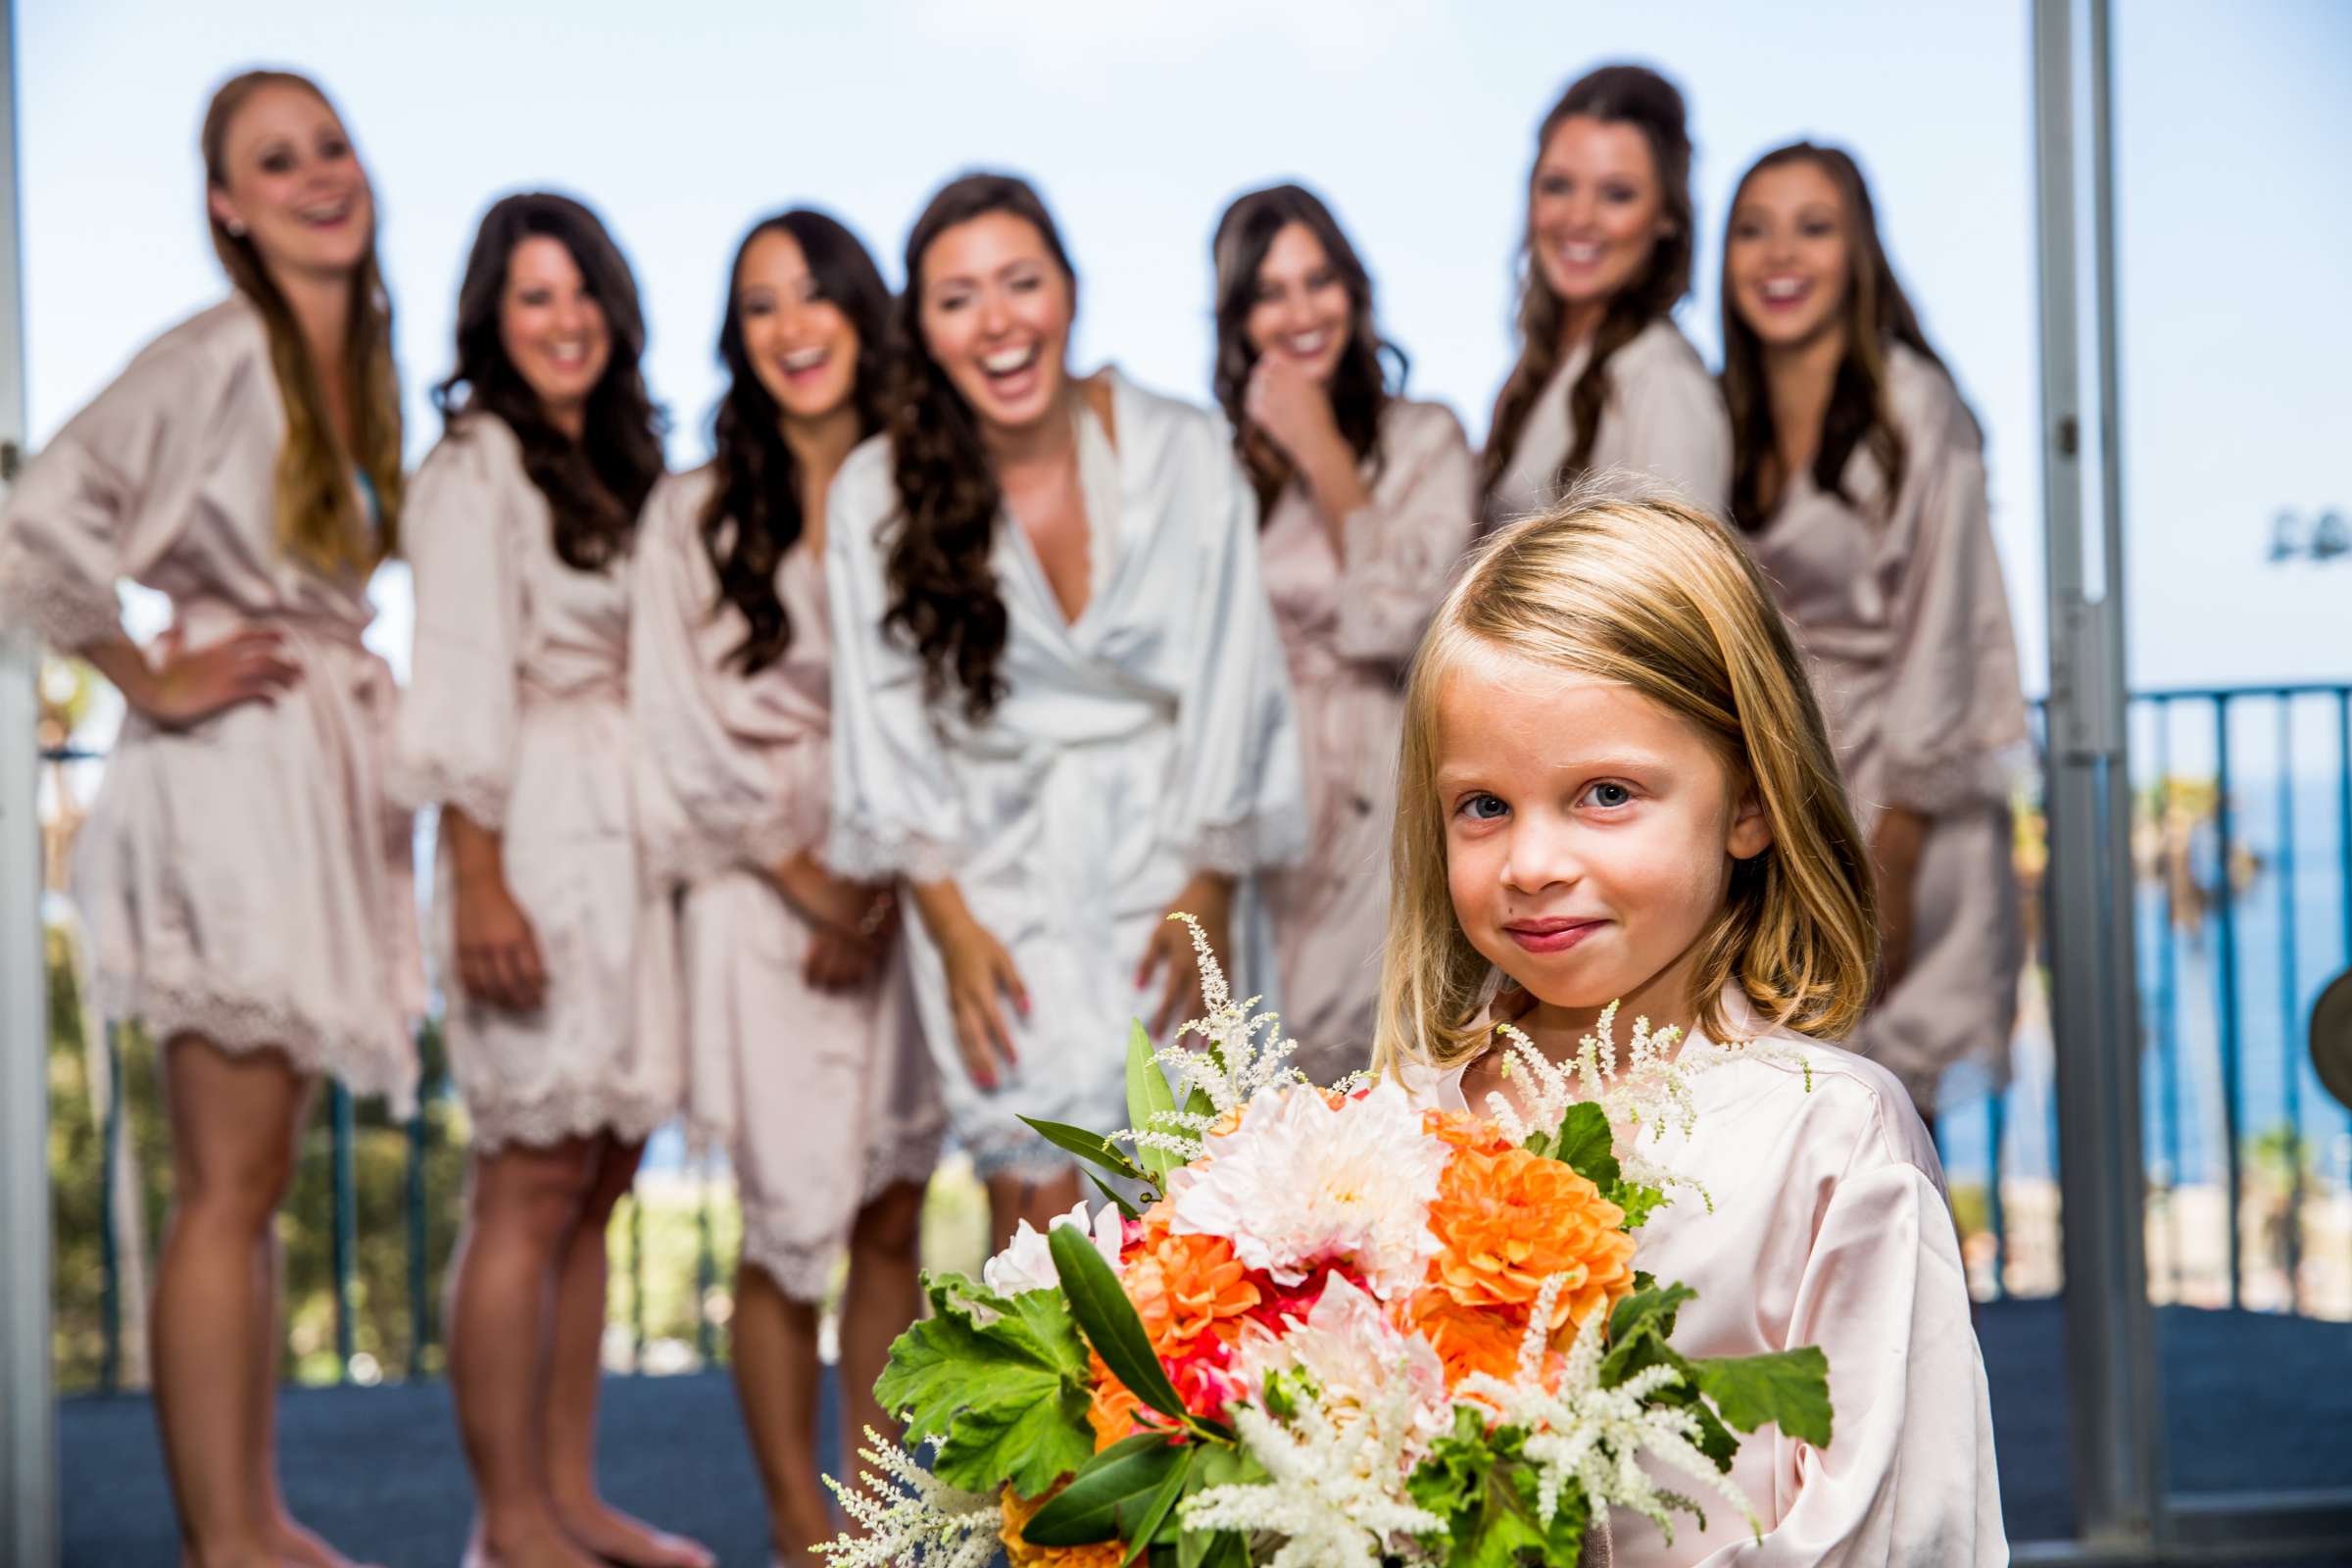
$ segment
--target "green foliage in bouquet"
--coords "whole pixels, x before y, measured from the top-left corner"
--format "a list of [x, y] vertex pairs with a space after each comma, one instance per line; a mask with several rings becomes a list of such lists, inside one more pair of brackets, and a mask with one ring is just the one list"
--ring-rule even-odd
[[1093, 1457], [1095, 1444], [1086, 1418], [1092, 1383], [1089, 1361], [1068, 1307], [1056, 1292], [1042, 1289], [1007, 1298], [993, 1296], [960, 1275], [924, 1281], [935, 1315], [915, 1324], [896, 1342], [875, 1393], [882, 1405], [906, 1419], [910, 1441], [936, 1441], [933, 1472], [948, 1485], [978, 1492], [1007, 1482], [1028, 1494], [1040, 1494]]

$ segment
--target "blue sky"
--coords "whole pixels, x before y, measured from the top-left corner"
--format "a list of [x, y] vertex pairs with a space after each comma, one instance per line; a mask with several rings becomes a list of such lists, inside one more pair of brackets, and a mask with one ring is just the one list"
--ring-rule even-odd
[[[41, 441], [145, 339], [221, 290], [201, 227], [194, 128], [212, 85], [251, 62], [286, 62], [315, 73], [338, 98], [378, 183], [417, 454], [437, 427], [422, 393], [447, 368], [453, 294], [473, 224], [490, 198], [519, 186], [564, 187], [599, 206], [637, 265], [654, 329], [649, 375], [678, 416], [672, 457], [698, 459], [716, 381], [709, 349], [733, 241], [762, 212], [805, 201], [830, 208], [861, 230], [893, 277], [906, 222], [929, 190], [955, 171], [985, 164], [1030, 172], [1058, 212], [1082, 274], [1080, 353], [1185, 395], [1206, 397], [1208, 229], [1233, 193], [1275, 178], [1301, 177], [1331, 198], [1379, 279], [1386, 327], [1413, 356], [1413, 391], [1451, 402], [1477, 433], [1508, 358], [1509, 270], [1534, 122], [1566, 79], [1607, 58], [1641, 58], [1674, 74], [1693, 106], [1702, 252], [1686, 329], [1713, 353], [1717, 242], [1730, 186], [1756, 152], [1801, 133], [1849, 145], [1871, 173], [1896, 265], [1989, 431], [1996, 525], [2033, 688], [2043, 680], [2028, 43], [2023, 4], [1652, 4], [1188, 0], [1033, 0], [1014, 11], [947, 0], [819, 8], [769, 3], [543, 6], [440, 0], [365, 11], [270, 0], [210, 0], [201, 6], [49, 0], [18, 12], [30, 434]], [[2118, 56], [2134, 684], [2352, 674], [2352, 639], [2340, 629], [2352, 562], [2279, 568], [2264, 562], [2274, 512], [2352, 506], [2344, 466], [2352, 317], [2339, 298], [2352, 249], [2352, 6], [2310, 0], [2234, 8], [2227, 33], [2201, 6], [2147, 3], [2119, 8]], [[405, 590], [389, 582], [382, 641], [405, 642]]]

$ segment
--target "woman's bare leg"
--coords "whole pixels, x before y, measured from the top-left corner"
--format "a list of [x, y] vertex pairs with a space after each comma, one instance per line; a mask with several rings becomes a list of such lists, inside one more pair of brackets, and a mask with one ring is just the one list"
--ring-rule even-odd
[[664, 1532], [612, 1506], [602, 1498], [595, 1480], [595, 1429], [602, 1375], [602, 1345], [607, 1315], [609, 1223], [619, 1200], [630, 1190], [643, 1150], [642, 1143], [623, 1145], [607, 1135], [595, 1142], [596, 1163], [579, 1221], [562, 1254], [556, 1292], [545, 1435], [548, 1478], [557, 1518], [576, 1543], [598, 1556], [633, 1568], [711, 1568], [715, 1558], [700, 1544]]
[[595, 1177], [596, 1144], [572, 1138], [547, 1149], [511, 1145], [473, 1159], [468, 1177], [467, 1219], [451, 1268], [448, 1371], [462, 1438], [479, 1499], [479, 1554], [502, 1568], [598, 1568], [561, 1527], [553, 1506], [544, 1438], [549, 1400], [557, 1269], [580, 1221]]
[[739, 1267], [731, 1333], [734, 1381], [770, 1513], [772, 1542], [777, 1563], [796, 1568], [812, 1561], [809, 1548], [831, 1537], [834, 1528], [828, 1496], [818, 1477], [825, 1458], [816, 1449], [816, 1432], [821, 1379], [818, 1303], [790, 1298], [764, 1270], [748, 1262]]
[[276, 1370], [252, 1327], [267, 1309], [258, 1262], [293, 1175], [298, 1122], [309, 1085], [280, 1052], [229, 1053], [201, 1036], [183, 1034], [166, 1042], [164, 1054], [173, 1170], [172, 1213], [160, 1260], [150, 1327], [154, 1401], [188, 1563], [198, 1568], [237, 1568], [278, 1562], [259, 1507], [273, 1465], [265, 1447], [274, 1428], [263, 1415], [275, 1396], [255, 1397]]

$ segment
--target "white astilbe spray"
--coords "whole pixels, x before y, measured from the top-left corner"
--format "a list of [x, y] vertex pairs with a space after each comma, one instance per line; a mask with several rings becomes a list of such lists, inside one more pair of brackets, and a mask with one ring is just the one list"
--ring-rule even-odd
[[827, 1476], [826, 1481], [850, 1519], [865, 1533], [862, 1537], [844, 1535], [812, 1548], [833, 1568], [986, 1568], [998, 1551], [1002, 1509], [995, 1495], [963, 1492], [939, 1482], [908, 1452], [868, 1427], [859, 1457], [884, 1472], [860, 1474], [861, 1493]]
[[1680, 1369], [1668, 1363], [1644, 1369], [1614, 1388], [1599, 1387], [1607, 1313], [1593, 1310], [1582, 1325], [1554, 1386], [1545, 1387], [1546, 1338], [1544, 1331], [1566, 1276], [1553, 1275], [1541, 1288], [1514, 1378], [1509, 1383], [1484, 1372], [1467, 1375], [1456, 1387], [1456, 1397], [1492, 1409], [1501, 1424], [1527, 1433], [1522, 1451], [1537, 1470], [1539, 1515], [1548, 1525], [1569, 1486], [1581, 1487], [1595, 1516], [1612, 1504], [1634, 1509], [1649, 1519], [1672, 1541], [1670, 1509], [1697, 1513], [1693, 1501], [1659, 1488], [1641, 1462], [1644, 1452], [1727, 1500], [1761, 1534], [1745, 1494], [1698, 1448], [1699, 1423], [1686, 1408], [1649, 1405], [1650, 1396], [1683, 1381]]
[[[1200, 975], [1204, 1015], [1182, 1025], [1171, 1043], [1154, 1054], [1153, 1060], [1168, 1069], [1179, 1102], [1198, 1089], [1212, 1108], [1207, 1115], [1181, 1109], [1156, 1113], [1150, 1127], [1123, 1129], [1110, 1135], [1114, 1141], [1171, 1152], [1188, 1164], [1205, 1153], [1203, 1138], [1219, 1117], [1246, 1104], [1260, 1089], [1307, 1085], [1306, 1077], [1288, 1063], [1297, 1043], [1279, 1037], [1279, 1013], [1253, 1014], [1258, 995], [1236, 1001], [1200, 923], [1192, 914], [1179, 912], [1168, 916], [1188, 925]], [[1200, 1035], [1202, 1047], [1187, 1047], [1183, 1036]]]
[[1525, 1143], [1531, 1133], [1555, 1129], [1571, 1103], [1598, 1103], [1613, 1129], [1622, 1175], [1630, 1182], [1670, 1192], [1678, 1188], [1695, 1192], [1711, 1210], [1711, 1199], [1698, 1180], [1667, 1168], [1643, 1153], [1644, 1141], [1654, 1146], [1671, 1132], [1689, 1139], [1696, 1120], [1692, 1084], [1699, 1075], [1744, 1057], [1801, 1057], [1766, 1041], [1716, 1044], [1699, 1039], [1675, 1050], [1684, 1033], [1673, 1025], [1653, 1033], [1645, 1016], [1636, 1017], [1633, 1033], [1621, 1056], [1612, 1038], [1619, 1003], [1604, 1007], [1593, 1031], [1582, 1037], [1575, 1056], [1565, 1065], [1550, 1062], [1526, 1035], [1508, 1023], [1497, 1027], [1507, 1043], [1504, 1075], [1517, 1081], [1517, 1103], [1499, 1091], [1487, 1096], [1488, 1112], [1515, 1143]]
[[1404, 1486], [1403, 1443], [1413, 1428], [1413, 1396], [1400, 1378], [1383, 1399], [1345, 1424], [1336, 1423], [1314, 1400], [1303, 1400], [1294, 1422], [1287, 1426], [1252, 1403], [1232, 1408], [1237, 1430], [1246, 1449], [1267, 1469], [1269, 1481], [1208, 1487], [1181, 1505], [1187, 1529], [1272, 1533], [1286, 1539], [1265, 1568], [1379, 1568], [1390, 1538], [1426, 1535], [1445, 1529], [1445, 1520], [1411, 1502]]

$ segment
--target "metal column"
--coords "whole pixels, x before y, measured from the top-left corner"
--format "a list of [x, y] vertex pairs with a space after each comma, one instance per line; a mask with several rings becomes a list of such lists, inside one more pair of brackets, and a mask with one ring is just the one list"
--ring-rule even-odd
[[[2149, 1544], [2154, 1535], [2163, 1475], [2153, 1318], [2146, 1297], [2138, 1015], [2132, 912], [2109, 98], [2106, 0], [2035, 0], [2033, 8], [2045, 523], [2050, 657], [2048, 758], [2050, 996], [2059, 1098], [2067, 1348], [2080, 1540], [2092, 1550]], [[2086, 350], [2096, 378], [2094, 404], [2086, 407], [2081, 373]], [[2093, 315], [2084, 321], [2081, 295], [2087, 276]], [[2077, 186], [2081, 174], [2090, 182], [2087, 208]]]

